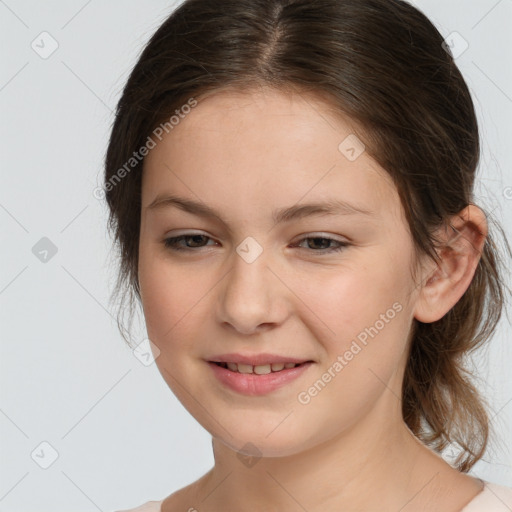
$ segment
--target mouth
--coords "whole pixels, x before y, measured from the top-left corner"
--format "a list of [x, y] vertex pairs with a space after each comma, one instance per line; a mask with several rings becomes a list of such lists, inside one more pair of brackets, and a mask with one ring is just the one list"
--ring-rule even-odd
[[[256, 364], [248, 364], [251, 359], [254, 363], [254, 357], [242, 357], [245, 361], [241, 362], [232, 356], [223, 357], [224, 361], [214, 360], [207, 361], [216, 379], [224, 386], [239, 394], [253, 396], [262, 396], [278, 390], [298, 379], [308, 371], [309, 367], [313, 366], [314, 360], [291, 360], [286, 358], [273, 357], [270, 362], [265, 355], [260, 355]], [[274, 361], [279, 358], [282, 361]]]
[[299, 363], [290, 362], [284, 363], [283, 362], [254, 365], [241, 363], [231, 362], [208, 361], [220, 367], [237, 373], [246, 374], [266, 375], [272, 373], [277, 373], [304, 365], [308, 363], [314, 362], [310, 360]]

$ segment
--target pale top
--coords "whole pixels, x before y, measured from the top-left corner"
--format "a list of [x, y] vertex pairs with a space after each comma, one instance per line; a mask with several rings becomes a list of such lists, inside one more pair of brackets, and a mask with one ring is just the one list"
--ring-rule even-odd
[[[512, 509], [512, 488], [507, 487], [484, 481], [484, 489], [472, 499], [460, 512], [510, 512]], [[160, 512], [161, 505], [164, 500], [158, 501], [150, 501], [136, 508], [116, 511], [117, 512]]]

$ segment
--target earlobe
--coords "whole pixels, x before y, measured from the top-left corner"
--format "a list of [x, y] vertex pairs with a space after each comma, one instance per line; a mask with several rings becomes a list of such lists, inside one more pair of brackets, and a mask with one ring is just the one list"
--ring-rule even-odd
[[426, 323], [434, 322], [442, 318], [456, 304], [466, 291], [471, 283], [483, 250], [488, 231], [486, 218], [484, 212], [479, 208], [473, 205], [469, 205], [458, 214], [450, 219], [450, 227], [446, 228], [440, 236], [445, 245], [438, 249], [439, 261], [423, 275], [422, 286], [417, 299], [414, 317], [419, 321]]

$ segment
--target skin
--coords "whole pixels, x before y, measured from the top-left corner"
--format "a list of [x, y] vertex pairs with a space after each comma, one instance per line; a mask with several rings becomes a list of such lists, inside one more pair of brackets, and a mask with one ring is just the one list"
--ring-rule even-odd
[[[354, 129], [354, 124], [334, 113], [322, 98], [261, 88], [244, 91], [225, 90], [201, 99], [196, 107], [150, 151], [144, 162], [139, 260], [139, 282], [149, 338], [158, 349], [156, 363], [166, 382], [187, 410], [211, 433], [215, 465], [204, 477], [169, 496], [162, 504], [162, 512], [178, 510], [269, 511], [458, 511], [482, 490], [482, 482], [454, 469], [415, 438], [402, 419], [400, 393], [412, 321], [432, 322], [444, 316], [458, 301], [471, 282], [488, 231], [484, 213], [472, 204], [451, 220], [461, 234], [452, 241], [450, 250], [440, 251], [441, 264], [426, 260], [415, 261], [412, 241], [396, 189], [385, 171], [365, 152], [351, 162], [337, 147]], [[237, 394], [217, 381], [205, 359], [226, 352], [271, 352], [315, 361], [309, 369], [291, 383], [262, 397]], [[297, 395], [314, 384], [367, 326], [371, 326], [397, 302], [402, 308], [326, 386], [306, 404], [299, 403]], [[370, 210], [373, 214], [318, 215], [274, 225], [271, 214], [274, 209], [323, 200], [337, 198]], [[173, 208], [148, 208], [158, 195], [170, 193], [206, 204], [217, 211], [227, 224]], [[241, 258], [235, 249], [250, 235], [264, 250], [251, 264]], [[207, 237], [178, 242], [189, 252], [166, 249], [163, 240], [189, 232]], [[249, 465], [238, 454], [249, 441], [262, 454]], [[350, 243], [339, 252], [327, 252], [324, 247], [338, 247], [337, 242], [307, 240], [329, 237]], [[443, 232], [448, 242], [452, 230]]]

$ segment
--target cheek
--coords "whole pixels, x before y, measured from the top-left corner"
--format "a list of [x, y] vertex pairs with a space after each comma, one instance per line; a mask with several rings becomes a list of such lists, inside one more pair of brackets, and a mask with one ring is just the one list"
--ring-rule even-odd
[[203, 279], [197, 274], [184, 271], [179, 265], [172, 264], [165, 258], [148, 250], [140, 252], [139, 261], [139, 281], [145, 320], [149, 338], [162, 350], [169, 349], [170, 340], [179, 345], [179, 340], [184, 338], [183, 330], [201, 299], [207, 294], [208, 289]]
[[318, 275], [312, 280], [297, 279], [296, 286], [297, 294], [311, 311], [310, 315], [316, 315], [324, 324], [329, 333], [336, 338], [343, 339], [350, 335], [355, 334], [357, 330], [373, 324], [397, 302], [401, 303], [404, 297], [405, 283], [403, 276], [395, 275], [388, 270], [372, 271], [368, 266], [362, 266], [358, 268], [340, 269], [328, 274]]
[[[406, 268], [407, 261], [391, 264], [382, 253], [372, 264], [368, 262], [349, 269], [341, 269], [334, 275], [316, 276], [313, 284], [302, 285], [298, 293], [299, 297], [305, 297], [305, 317], [310, 318], [310, 326], [327, 355], [323, 362], [326, 369], [334, 364], [339, 355], [343, 358], [343, 365], [360, 368], [359, 374], [366, 374], [369, 367], [389, 376], [401, 359], [406, 345], [411, 318], [407, 302], [407, 277], [401, 269]], [[347, 378], [356, 378], [357, 372], [345, 372]]]
[[[401, 295], [405, 282], [389, 272], [371, 272], [367, 269], [357, 270], [323, 281], [315, 280], [316, 284], [307, 290], [307, 305], [316, 315], [309, 314], [309, 319], [318, 314], [322, 322], [314, 320], [316, 325], [327, 325], [329, 329], [324, 328], [313, 331], [317, 340], [323, 347], [324, 354], [317, 371], [304, 386], [297, 397], [302, 412], [318, 419], [328, 414], [332, 421], [322, 434], [329, 436], [344, 428], [370, 410], [383, 393], [390, 393], [387, 397], [393, 404], [400, 393], [398, 380], [394, 377], [404, 362], [410, 316]], [[309, 427], [315, 428], [314, 422]]]

